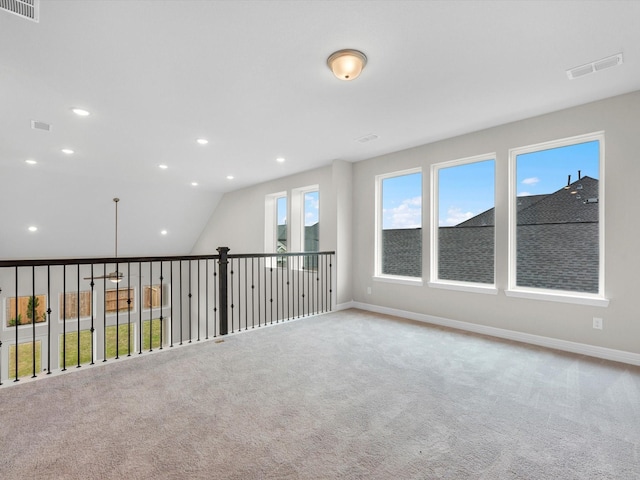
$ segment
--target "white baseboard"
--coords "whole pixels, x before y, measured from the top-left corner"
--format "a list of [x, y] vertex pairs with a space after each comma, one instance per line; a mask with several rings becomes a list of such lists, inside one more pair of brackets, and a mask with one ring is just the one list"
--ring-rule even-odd
[[356, 305], [358, 303], [353, 301], [349, 301], [341, 304], [338, 304], [334, 306], [333, 311], [348, 310], [346, 309], [357, 308], [361, 308]]
[[640, 366], [640, 354], [579, 343], [515, 331], [454, 320], [423, 314], [358, 302], [348, 302], [335, 307], [337, 309], [355, 308], [378, 313], [391, 315], [418, 321], [496, 337], [584, 355]]

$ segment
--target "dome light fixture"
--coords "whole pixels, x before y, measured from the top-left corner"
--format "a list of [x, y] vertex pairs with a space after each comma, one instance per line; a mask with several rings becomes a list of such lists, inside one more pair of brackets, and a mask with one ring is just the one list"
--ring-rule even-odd
[[360, 74], [367, 62], [367, 58], [364, 53], [353, 49], [344, 49], [335, 52], [328, 57], [327, 62], [328, 67], [339, 80], [350, 81], [356, 79]]

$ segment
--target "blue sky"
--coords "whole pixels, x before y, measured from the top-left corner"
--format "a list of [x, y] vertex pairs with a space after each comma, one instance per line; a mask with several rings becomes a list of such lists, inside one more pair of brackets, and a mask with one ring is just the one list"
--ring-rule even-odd
[[[583, 175], [599, 179], [599, 141], [593, 141], [584, 143], [519, 155], [516, 162], [517, 196], [523, 196], [553, 193], [566, 185], [569, 174], [572, 182], [577, 181], [579, 169]], [[495, 160], [489, 160], [439, 169], [439, 226], [456, 225], [494, 206]], [[383, 206], [383, 229], [396, 228], [421, 228], [422, 184], [422, 174], [417, 173], [384, 179], [382, 184]]]
[[314, 191], [305, 193], [304, 198], [304, 218], [305, 226], [310, 226], [318, 223], [319, 219], [319, 191]]
[[287, 214], [287, 196], [277, 198], [277, 224], [282, 225], [286, 224]]

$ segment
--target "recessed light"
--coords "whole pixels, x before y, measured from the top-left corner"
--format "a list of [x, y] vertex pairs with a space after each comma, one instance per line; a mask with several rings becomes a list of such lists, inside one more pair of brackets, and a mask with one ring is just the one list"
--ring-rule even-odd
[[165, 170], [163, 169], [168, 169], [168, 166], [164, 164], [162, 164], [158, 165], [159, 168]]
[[35, 232], [39, 229], [35, 226], [29, 226], [28, 229], [31, 232]]
[[281, 157], [280, 157], [275, 160], [279, 163], [283, 163], [285, 162], [285, 158]]
[[167, 235], [168, 233], [168, 231], [167, 230], [163, 230], [159, 233], [161, 233], [161, 235]]
[[90, 112], [84, 109], [80, 108], [72, 108], [71, 111], [77, 115], [80, 116], [89, 116], [90, 114]]
[[30, 165], [34, 165], [38, 162], [32, 159], [29, 159], [25, 160], [25, 164], [26, 163]]
[[205, 145], [209, 143], [207, 139], [201, 138], [199, 138], [196, 140], [198, 144], [203, 145]]
[[192, 182], [191, 181], [191, 185], [195, 187], [196, 186], [198, 186], [198, 182], [194, 182], [196, 181]]
[[61, 150], [63, 154], [64, 153], [68, 155], [70, 155], [74, 153], [75, 152], [71, 149], [65, 148]]
[[227, 175], [226, 179], [227, 178], [229, 180], [233, 180], [234, 178], [234, 176], [232, 175]]

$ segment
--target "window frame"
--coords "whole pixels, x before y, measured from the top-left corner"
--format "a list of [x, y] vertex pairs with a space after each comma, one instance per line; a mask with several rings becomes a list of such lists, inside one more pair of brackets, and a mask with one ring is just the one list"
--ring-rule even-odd
[[383, 181], [387, 179], [419, 173], [421, 176], [421, 217], [422, 253], [424, 252], [424, 190], [425, 186], [422, 166], [412, 168], [381, 174], [375, 176], [375, 197], [374, 206], [375, 210], [374, 214], [375, 218], [374, 225], [375, 230], [374, 245], [374, 280], [379, 281], [408, 285], [419, 286], [423, 286], [424, 270], [424, 255], [422, 255], [421, 276], [419, 277], [386, 274], [382, 272], [382, 255], [383, 197]]
[[[497, 270], [496, 266], [497, 262], [496, 242], [497, 238], [496, 231], [497, 216], [495, 212], [497, 200], [497, 152], [491, 152], [483, 154], [432, 164], [430, 170], [431, 203], [430, 216], [430, 267], [428, 287], [496, 295], [498, 291], [496, 284]], [[445, 168], [467, 165], [485, 161], [494, 161], [494, 167], [494, 234], [493, 238], [494, 246], [493, 283], [489, 284], [441, 279], [439, 277], [439, 171]]]
[[[509, 149], [509, 197], [508, 206], [509, 210], [508, 233], [508, 285], [504, 293], [510, 297], [515, 297], [577, 304], [604, 307], [608, 307], [609, 301], [605, 296], [605, 149], [605, 131], [599, 131], [590, 133]], [[593, 141], [599, 141], [598, 218], [599, 266], [598, 293], [591, 293], [518, 286], [517, 281], [517, 159], [519, 155], [575, 145]]]

